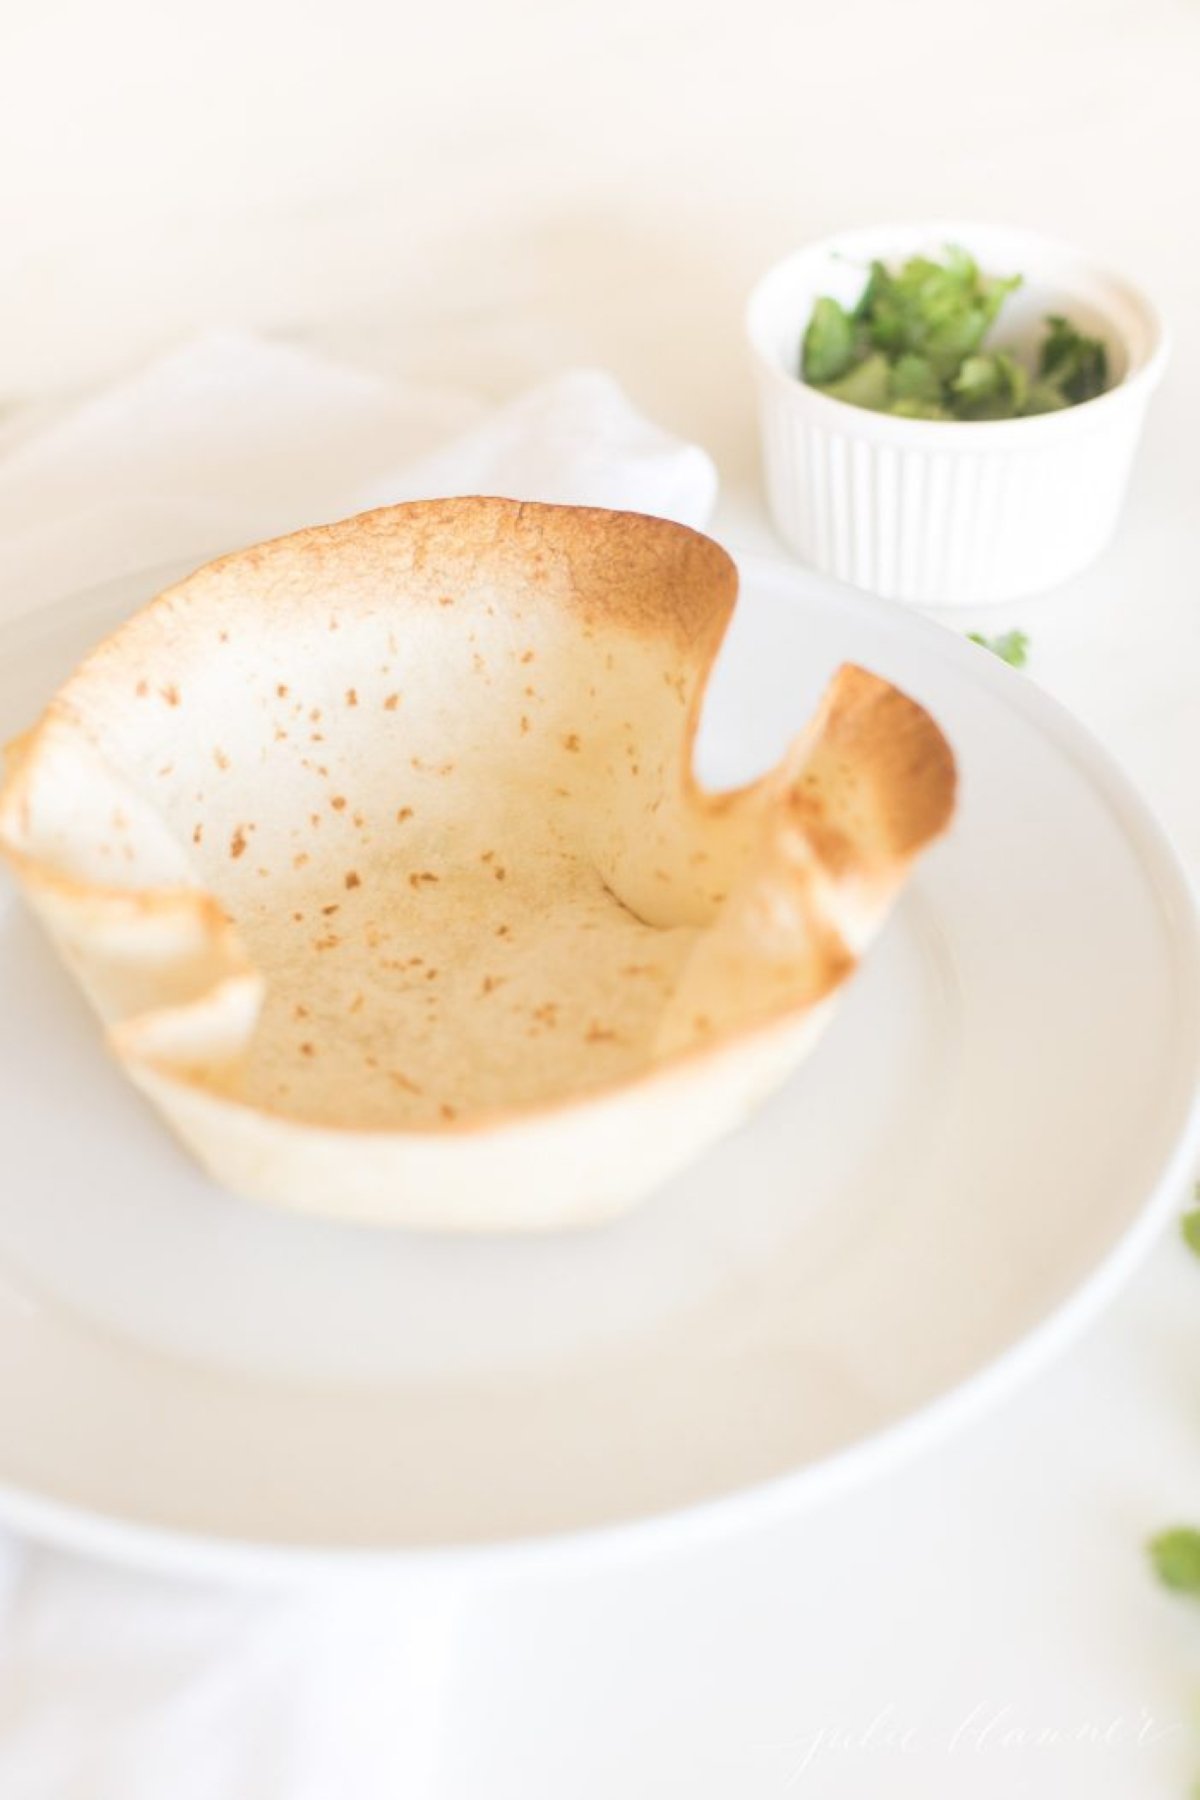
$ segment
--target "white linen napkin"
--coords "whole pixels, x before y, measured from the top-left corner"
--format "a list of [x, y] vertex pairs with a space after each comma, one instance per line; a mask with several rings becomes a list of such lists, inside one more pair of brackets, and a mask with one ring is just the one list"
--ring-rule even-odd
[[0, 457], [0, 619], [137, 569], [220, 550], [397, 500], [471, 493], [642, 510], [701, 526], [716, 500], [717, 473], [705, 451], [670, 436], [639, 415], [610, 375], [592, 370], [568, 371], [490, 414], [466, 394], [399, 386], [293, 347], [232, 334], [205, 336]]
[[[631, 508], [703, 525], [716, 497], [716, 472], [704, 451], [674, 439], [640, 416], [612, 378], [598, 371], [571, 371], [489, 414], [471, 396], [401, 387], [290, 347], [231, 334], [202, 338], [24, 441], [7, 428], [0, 463], [0, 621], [135, 569], [210, 555], [255, 539], [393, 500], [471, 492]], [[165, 1800], [418, 1800], [432, 1791], [462, 1589], [447, 1582], [346, 1582], [292, 1594], [237, 1591], [104, 1568], [0, 1534], [0, 1795], [5, 1800]]]

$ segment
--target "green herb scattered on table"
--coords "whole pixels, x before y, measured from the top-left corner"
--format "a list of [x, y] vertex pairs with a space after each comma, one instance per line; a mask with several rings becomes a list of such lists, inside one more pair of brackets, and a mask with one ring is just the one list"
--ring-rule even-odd
[[1019, 630], [1012, 630], [1000, 635], [989, 637], [979, 633], [967, 633], [968, 640], [988, 650], [1015, 669], [1026, 667], [1030, 641], [1027, 634]]
[[1181, 1230], [1185, 1242], [1194, 1253], [1200, 1256], [1200, 1205], [1199, 1203], [1181, 1217]]
[[[1162, 1531], [1149, 1541], [1147, 1548], [1151, 1562], [1160, 1581], [1171, 1590], [1200, 1598], [1200, 1530], [1192, 1527], [1173, 1527]], [[1182, 1235], [1191, 1249], [1200, 1255], [1200, 1182], [1193, 1193], [1194, 1206], [1181, 1218]]]
[[1157, 1534], [1149, 1543], [1148, 1550], [1153, 1567], [1160, 1581], [1172, 1591], [1200, 1597], [1200, 1530], [1189, 1527], [1173, 1527]]
[[872, 410], [915, 419], [971, 421], [1009, 419], [1063, 409], [1103, 394], [1108, 384], [1108, 355], [1103, 340], [1086, 336], [1061, 315], [1049, 315], [1035, 373], [1028, 371], [1011, 351], [987, 349], [984, 343], [1006, 297], [1021, 284], [1022, 276], [988, 277], [965, 250], [949, 245], [941, 262], [918, 255], [893, 272], [881, 261], [873, 261], [864, 291], [852, 311], [828, 296], [816, 300], [802, 341], [802, 378], [830, 396]]

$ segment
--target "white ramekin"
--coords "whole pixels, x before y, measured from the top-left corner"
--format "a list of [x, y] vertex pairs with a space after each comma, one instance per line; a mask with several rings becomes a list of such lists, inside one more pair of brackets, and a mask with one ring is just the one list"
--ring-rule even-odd
[[[751, 294], [746, 316], [758, 387], [768, 501], [776, 529], [798, 556], [821, 571], [883, 596], [934, 607], [980, 605], [1047, 590], [1082, 569], [1101, 551], [1115, 529], [1148, 401], [1166, 364], [1167, 338], [1152, 306], [1129, 284], [1091, 265], [1067, 247], [1026, 232], [952, 221], [853, 230], [803, 247], [772, 268]], [[1055, 413], [1006, 421], [962, 422], [910, 420], [879, 414], [832, 399], [799, 379], [800, 343], [814, 300], [825, 293], [848, 304], [857, 299], [873, 257], [894, 263], [919, 252], [937, 254], [948, 244], [962, 244], [990, 275], [1022, 274], [1025, 282], [1008, 300], [989, 341], [1033, 351], [1046, 313], [1061, 312], [1108, 343], [1113, 387], [1095, 400]]]

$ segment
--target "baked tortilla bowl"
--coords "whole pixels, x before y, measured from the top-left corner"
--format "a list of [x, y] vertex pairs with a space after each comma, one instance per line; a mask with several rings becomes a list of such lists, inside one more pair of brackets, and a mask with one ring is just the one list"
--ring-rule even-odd
[[475, 498], [396, 506], [225, 556], [164, 593], [93, 651], [11, 752], [0, 798], [0, 842], [26, 895], [102, 1020], [112, 1053], [206, 1170], [223, 1186], [254, 1199], [362, 1223], [440, 1230], [540, 1230], [585, 1225], [624, 1211], [740, 1122], [804, 1057], [923, 848], [947, 826], [954, 805], [954, 758], [928, 714], [891, 685], [854, 666], [838, 671], [811, 723], [772, 772], [737, 792], [706, 793], [693, 777], [693, 748], [706, 681], [735, 605], [736, 571], [717, 544], [678, 525], [637, 515]]

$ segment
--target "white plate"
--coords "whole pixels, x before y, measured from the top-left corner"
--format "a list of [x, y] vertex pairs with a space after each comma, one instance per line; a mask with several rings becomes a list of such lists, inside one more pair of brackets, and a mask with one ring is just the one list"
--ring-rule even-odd
[[[1200, 1015], [1196, 926], [1185, 882], [1152, 820], [1103, 753], [1034, 684], [939, 626], [772, 564], [752, 569], [710, 703], [702, 760], [709, 779], [743, 779], [776, 756], [837, 662], [852, 658], [893, 678], [928, 705], [951, 738], [962, 769], [962, 808], [951, 837], [930, 856], [815, 1057], [751, 1125], [624, 1224], [564, 1240], [505, 1242], [406, 1238], [261, 1212], [210, 1187], [104, 1057], [95, 1025], [7, 884], [0, 893], [0, 1514], [26, 1530], [120, 1556], [244, 1574], [287, 1573], [380, 1553], [597, 1554], [754, 1520], [878, 1469], [1030, 1368], [1108, 1295], [1182, 1185], [1195, 1138]], [[0, 732], [18, 730], [86, 647], [160, 585], [162, 571], [84, 596], [12, 629], [0, 648]]]

